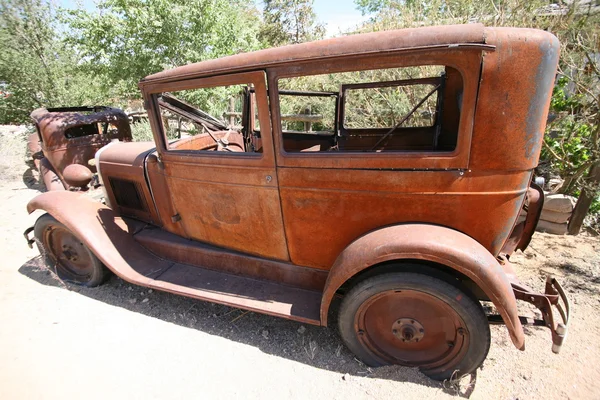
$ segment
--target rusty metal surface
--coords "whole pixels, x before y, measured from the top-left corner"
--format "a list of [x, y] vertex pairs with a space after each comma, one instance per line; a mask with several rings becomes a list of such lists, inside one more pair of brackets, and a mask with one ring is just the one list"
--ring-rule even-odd
[[292, 286], [322, 292], [327, 278], [327, 272], [322, 270], [303, 267], [288, 263], [251, 256], [241, 253], [227, 250], [196, 241], [191, 241], [169, 233], [161, 229], [148, 228], [142, 230], [134, 236], [137, 241], [154, 254], [160, 257], [182, 263], [249, 277], [277, 282]]
[[40, 160], [39, 169], [40, 175], [45, 186], [47, 191], [58, 190], [66, 190], [65, 186], [60, 178], [47, 158], [43, 158]]
[[517, 244], [516, 249], [523, 251], [527, 248], [534, 233], [542, 212], [544, 201], [544, 193], [542, 188], [533, 182], [532, 182], [527, 193], [527, 216], [524, 222], [523, 232], [522, 233]]
[[[105, 147], [99, 157], [98, 170], [101, 180], [103, 183], [107, 201], [118, 215], [130, 216], [159, 226], [163, 225], [159, 216], [149, 187], [146, 182], [144, 169], [146, 157], [154, 151], [154, 142], [132, 142], [130, 143], [113, 143], [109, 146]], [[125, 207], [117, 201], [111, 180], [116, 179], [134, 183], [139, 191], [140, 200], [146, 205], [146, 209], [136, 209]]]
[[[92, 172], [96, 172], [94, 165], [88, 165], [89, 160], [93, 159], [96, 151], [114, 139], [125, 141], [131, 141], [131, 132], [127, 115], [120, 109], [105, 107], [72, 107], [52, 109], [40, 108], [33, 111], [31, 115], [41, 140], [40, 146], [44, 156], [48, 161], [56, 175], [63, 181], [63, 172], [66, 167], [72, 164], [78, 164], [90, 168]], [[69, 129], [89, 126], [94, 128], [97, 123], [112, 124], [117, 130], [117, 135], [110, 135], [98, 133], [79, 137], [67, 137], [66, 133]], [[30, 140], [30, 148], [35, 147], [34, 140]]]
[[250, 279], [239, 275], [233, 275], [202, 268], [181, 264], [175, 264], [154, 282], [157, 288], [166, 287], [173, 285], [191, 294], [195, 292], [204, 299], [240, 308], [247, 309], [315, 325], [319, 325], [319, 310], [320, 292], [302, 289], [279, 284], [270, 281]]
[[531, 170], [537, 166], [543, 139], [559, 55], [559, 43], [556, 37], [547, 32], [531, 29], [503, 28], [486, 28], [486, 42], [496, 46], [496, 52], [485, 54], [482, 71], [482, 82], [479, 92], [478, 104], [473, 131], [470, 168], [480, 170]]
[[75, 187], [84, 187], [88, 185], [92, 179], [93, 175], [90, 169], [80, 164], [71, 164], [66, 166], [63, 170], [63, 178], [65, 182], [68, 186]]
[[148, 76], [140, 83], [141, 87], [157, 82], [196, 77], [204, 75], [244, 70], [261, 69], [284, 64], [298, 64], [304, 62], [316, 63], [330, 58], [344, 58], [359, 54], [379, 54], [397, 51], [421, 49], [431, 47], [447, 48], [458, 44], [473, 45], [483, 45], [485, 41], [484, 25], [478, 24], [469, 24], [406, 29], [347, 36], [288, 46], [235, 55], [188, 65]]
[[[570, 315], [570, 303], [562, 287], [554, 277], [548, 276], [546, 280], [545, 293], [537, 293], [526, 286], [518, 283], [513, 283], [513, 289], [515, 297], [519, 300], [527, 302], [539, 309], [542, 315], [542, 320], [534, 320], [530, 322], [532, 325], [545, 326], [551, 330], [553, 346], [552, 349], [554, 353], [559, 353], [567, 335], [568, 326]], [[557, 321], [553, 308], [554, 306], [557, 310], [562, 322]]]
[[318, 314], [321, 292], [297, 288], [270, 282], [266, 282], [164, 260], [154, 255], [142, 247], [134, 238], [129, 226], [109, 208], [87, 197], [68, 191], [43, 193], [31, 200], [26, 207], [29, 213], [38, 209], [45, 210], [70, 230], [77, 237], [110, 269], [121, 278], [134, 284], [168, 292], [268, 314], [312, 324], [319, 324]]
[[177, 212], [177, 222], [186, 237], [229, 249], [276, 260], [287, 261], [289, 257], [284, 230], [273, 145], [270, 129], [269, 107], [264, 71], [161, 84], [153, 87], [152, 92], [171, 92], [203, 86], [224, 86], [243, 83], [253, 85], [261, 127], [262, 153], [202, 152], [167, 150], [157, 107], [154, 101], [149, 101], [153, 110], [149, 115], [158, 145], [157, 150], [165, 169], [153, 172], [162, 175], [169, 192], [160, 194], [153, 190], [155, 198], [170, 196], [173, 209]]
[[291, 261], [299, 265], [328, 269], [346, 246], [365, 233], [393, 224], [419, 222], [442, 225], [465, 233], [479, 242], [493, 254], [497, 254], [503, 242], [505, 226], [509, 220], [511, 229], [523, 201], [529, 180], [530, 172], [489, 173], [449, 171], [396, 171], [323, 169], [319, 168], [278, 168], [278, 175], [286, 234]]
[[44, 231], [41, 240], [44, 246], [48, 251], [48, 255], [56, 262], [56, 272], [61, 279], [75, 282], [85, 278], [93, 273], [92, 258], [90, 254], [82, 244], [80, 240], [73, 235], [69, 230], [61, 226], [54, 226]]
[[481, 288], [494, 304], [502, 316], [514, 345], [520, 349], [524, 349], [524, 333], [519, 317], [515, 298], [511, 284], [499, 263], [480, 243], [461, 233], [441, 226], [417, 224], [405, 224], [377, 230], [358, 239], [341, 252], [330, 271], [325, 289], [321, 306], [321, 318], [323, 325], [327, 324], [327, 313], [332, 299], [339, 287], [350, 278], [372, 266], [386, 262], [408, 260], [424, 260], [449, 267], [471, 279], [477, 286]]
[[151, 195], [154, 202], [160, 223], [159, 225], [166, 231], [177, 235], [181, 237], [188, 238], [181, 223], [172, 221], [172, 216], [176, 215], [177, 211], [174, 207], [172, 199], [164, 172], [164, 165], [159, 160], [155, 152], [146, 156], [146, 171]]
[[[454, 370], [469, 346], [470, 338], [466, 324], [457, 312], [448, 304], [436, 297], [421, 291], [404, 289], [385, 291], [370, 298], [361, 305], [357, 311], [354, 326], [358, 340], [371, 352], [386, 363], [421, 367], [426, 369], [442, 367], [446, 370]], [[397, 315], [402, 312], [411, 317], [397, 319]], [[427, 326], [426, 330], [421, 321]]]

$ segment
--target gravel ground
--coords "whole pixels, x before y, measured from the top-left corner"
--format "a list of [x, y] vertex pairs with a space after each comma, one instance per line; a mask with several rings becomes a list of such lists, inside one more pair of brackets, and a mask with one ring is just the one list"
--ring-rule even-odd
[[[0, 399], [130, 398], [300, 398], [364, 399], [381, 398], [440, 398], [461, 397], [477, 399], [599, 398], [600, 392], [600, 241], [593, 237], [566, 237], [536, 234], [529, 250], [512, 258], [523, 282], [542, 291], [545, 274], [554, 273], [567, 289], [573, 306], [569, 337], [560, 355], [552, 354], [549, 330], [528, 327], [525, 352], [513, 348], [504, 326], [492, 326], [492, 347], [483, 368], [453, 384], [432, 381], [415, 369], [396, 367], [370, 369], [358, 362], [342, 344], [334, 329], [316, 327], [137, 287], [114, 277], [102, 287], [87, 289], [63, 284], [45, 269], [37, 251], [26, 246], [21, 234], [40, 214], [26, 215], [25, 203], [40, 192], [34, 175], [25, 163], [23, 134], [0, 134], [0, 170], [12, 172], [1, 181], [0, 240], [2, 259], [0, 266]], [[530, 313], [529, 307], [523, 306], [523, 314]]]

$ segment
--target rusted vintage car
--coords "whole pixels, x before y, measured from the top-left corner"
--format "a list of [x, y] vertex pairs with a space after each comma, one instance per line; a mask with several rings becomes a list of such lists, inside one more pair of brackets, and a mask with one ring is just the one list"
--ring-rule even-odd
[[[111, 143], [96, 152], [96, 163], [106, 194], [106, 206], [71, 191], [43, 193], [29, 202], [27, 211], [46, 210], [35, 224], [35, 237], [60, 277], [89, 287], [102, 283], [110, 270], [125, 280], [138, 285], [317, 325], [337, 322], [343, 342], [368, 366], [395, 364], [417, 366], [434, 380], [473, 372], [485, 360], [490, 344], [490, 323], [504, 323], [516, 348], [525, 350], [524, 323], [550, 328], [554, 352], [558, 352], [566, 335], [569, 312], [568, 301], [559, 283], [550, 277], [542, 294], [519, 282], [508, 259], [513, 252], [526, 249], [540, 213], [544, 193], [532, 181], [540, 150], [557, 66], [559, 43], [551, 33], [530, 29], [490, 28], [474, 24], [371, 33], [265, 50], [191, 64], [145, 77], [140, 83], [155, 143]], [[517, 300], [533, 304], [541, 313], [529, 317], [519, 316]], [[516, 224], [521, 208], [528, 212], [525, 221]]]
[[28, 137], [28, 147], [33, 159], [34, 163], [40, 174], [40, 179], [49, 191], [56, 190], [87, 190], [90, 184], [97, 185], [94, 179], [96, 168], [93, 161], [96, 151], [113, 140], [128, 141], [132, 140], [128, 117], [121, 109], [100, 106], [88, 107], [39, 108], [30, 113], [36, 127], [36, 132]]

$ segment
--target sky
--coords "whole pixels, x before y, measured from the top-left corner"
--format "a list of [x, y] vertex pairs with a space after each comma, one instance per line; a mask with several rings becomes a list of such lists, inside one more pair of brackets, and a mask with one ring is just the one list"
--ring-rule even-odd
[[[362, 16], [359, 10], [357, 10], [353, 0], [314, 0], [314, 6], [315, 12], [319, 21], [325, 24], [326, 28], [326, 36], [330, 37], [350, 29], [354, 28], [367, 18]], [[57, 0], [58, 5], [67, 8], [76, 8], [79, 4], [89, 11], [95, 8], [94, 2], [89, 0]], [[260, 0], [255, 0], [260, 9], [262, 8]]]
[[354, 28], [368, 18], [362, 16], [360, 11], [356, 9], [356, 5], [354, 4], [354, 0], [314, 0], [314, 6], [315, 12], [319, 21], [326, 24], [327, 36], [330, 37], [341, 32]]

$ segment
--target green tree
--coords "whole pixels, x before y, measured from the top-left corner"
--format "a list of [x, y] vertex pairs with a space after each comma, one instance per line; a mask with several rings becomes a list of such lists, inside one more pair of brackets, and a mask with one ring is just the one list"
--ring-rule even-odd
[[313, 7], [313, 0], [264, 0], [263, 21], [259, 33], [259, 39], [267, 46], [273, 47], [288, 44], [293, 44], [322, 39], [324, 36], [325, 30], [323, 25], [317, 22], [315, 13]]
[[72, 53], [62, 42], [56, 22], [56, 12], [49, 4], [39, 0], [0, 0], [0, 65], [0, 123], [9, 123], [28, 122], [31, 110], [40, 107], [92, 104], [104, 98], [104, 93], [98, 89], [97, 81], [91, 80], [82, 74], [77, 68], [77, 60]]
[[66, 20], [70, 28], [69, 40], [78, 50], [84, 68], [92, 74], [103, 77], [107, 85], [115, 86], [121, 95], [127, 97], [138, 96], [137, 82], [146, 75], [186, 64], [260, 48], [256, 36], [258, 17], [256, 9], [246, 1], [238, 0], [101, 0], [97, 6], [99, 11], [71, 10]]

